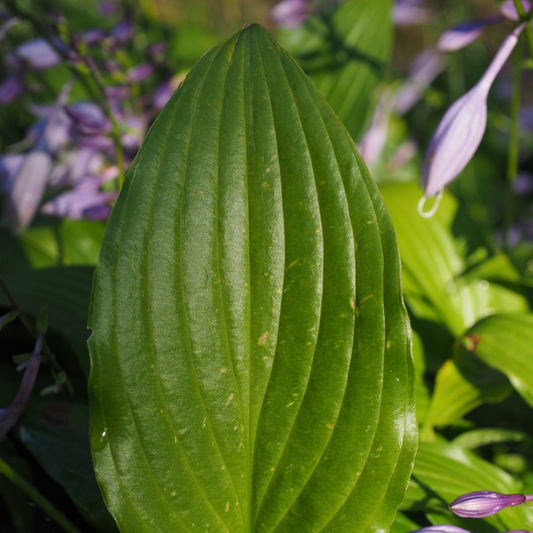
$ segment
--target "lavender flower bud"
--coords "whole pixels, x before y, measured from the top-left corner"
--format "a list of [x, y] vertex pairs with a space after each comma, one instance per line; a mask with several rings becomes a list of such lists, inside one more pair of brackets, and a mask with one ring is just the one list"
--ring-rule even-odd
[[522, 494], [515, 494], [507, 495], [489, 491], [478, 491], [466, 494], [459, 497], [450, 504], [449, 509], [460, 517], [469, 517], [478, 518], [490, 516], [497, 513], [507, 507], [521, 505], [527, 501], [527, 497]]
[[120, 21], [113, 29], [112, 34], [118, 43], [123, 44], [130, 40], [133, 35], [134, 29], [133, 24], [127, 20]]
[[496, 76], [518, 42], [519, 35], [526, 25], [522, 24], [513, 31], [505, 40], [485, 73], [475, 86], [451, 106], [444, 116], [431, 140], [422, 165], [422, 180], [426, 197], [432, 197], [440, 191], [461, 172], [470, 160], [479, 146], [485, 130], [487, 111], [487, 106], [486, 102], [489, 91]]

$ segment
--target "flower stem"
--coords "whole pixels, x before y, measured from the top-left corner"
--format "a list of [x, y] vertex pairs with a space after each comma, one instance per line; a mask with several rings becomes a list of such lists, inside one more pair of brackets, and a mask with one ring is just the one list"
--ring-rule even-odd
[[[38, 335], [30, 320], [24, 312], [9, 289], [2, 275], [0, 273], [0, 288], [5, 294], [13, 307], [18, 313], [18, 317], [23, 325], [33, 338], [37, 341]], [[55, 355], [51, 350], [46, 341], [43, 341], [43, 352], [46, 357], [47, 362], [50, 364], [55, 374], [65, 373], [64, 372], [58, 362]], [[65, 391], [71, 401], [73, 398], [74, 392], [73, 387], [70, 381], [67, 378], [64, 383]]]
[[504, 243], [505, 249], [509, 247], [510, 230], [513, 222], [514, 214], [514, 183], [518, 172], [519, 162], [519, 143], [520, 145], [519, 117], [521, 94], [521, 50], [519, 46], [514, 51], [515, 59], [513, 68], [512, 87], [513, 89], [511, 101], [510, 118], [510, 135], [508, 151], [507, 178], [508, 185], [504, 218]]
[[79, 529], [73, 525], [61, 511], [60, 511], [48, 500], [32, 485], [13, 469], [10, 465], [0, 458], [0, 473], [10, 480], [13, 484], [21, 490], [67, 533], [81, 533]]
[[526, 40], [532, 60], [533, 58], [533, 30], [531, 25], [531, 21], [533, 17], [533, 8], [526, 14], [521, 0], [513, 0], [515, 5], [516, 10], [520, 18], [520, 20], [528, 22], [525, 32]]

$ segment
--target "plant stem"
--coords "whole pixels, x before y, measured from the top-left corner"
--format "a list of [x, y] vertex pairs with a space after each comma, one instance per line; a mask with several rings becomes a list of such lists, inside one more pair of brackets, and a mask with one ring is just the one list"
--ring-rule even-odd
[[[25, 328], [35, 340], [39, 337], [30, 320], [22, 309], [9, 289], [2, 275], [0, 273], [0, 287], [10, 301], [12, 306], [18, 313], [18, 317]], [[45, 354], [47, 362], [51, 365], [52, 369], [57, 373], [64, 372], [58, 362], [56, 357], [51, 350], [45, 340], [43, 343], [43, 353]], [[74, 393], [73, 386], [67, 378], [64, 384], [66, 393], [71, 401]]]
[[60, 511], [48, 500], [32, 485], [23, 478], [22, 476], [12, 469], [10, 465], [0, 458], [0, 473], [6, 477], [17, 487], [22, 491], [67, 533], [81, 533], [79, 529], [73, 525], [61, 511]]
[[531, 24], [533, 13], [533, 8], [526, 14], [523, 6], [521, 0], [513, 0], [517, 12], [520, 18], [520, 20], [528, 22], [528, 23], [525, 29], [525, 33], [526, 39], [531, 57], [533, 60], [533, 30]]
[[505, 248], [509, 248], [509, 236], [514, 216], [514, 183], [518, 172], [519, 162], [519, 146], [520, 142], [519, 117], [521, 94], [521, 50], [518, 46], [514, 52], [515, 58], [513, 69], [512, 85], [513, 89], [511, 101], [510, 120], [510, 135], [508, 151], [507, 178], [507, 195], [504, 219], [504, 244]]

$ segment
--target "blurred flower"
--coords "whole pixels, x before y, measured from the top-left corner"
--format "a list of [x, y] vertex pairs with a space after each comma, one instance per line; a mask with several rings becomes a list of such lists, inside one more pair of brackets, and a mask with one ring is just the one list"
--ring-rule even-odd
[[396, 26], [405, 26], [418, 24], [422, 25], [429, 24], [435, 16], [435, 11], [434, 11], [423, 6], [423, 0], [396, 0], [393, 9], [393, 19]]
[[153, 99], [153, 105], [157, 110], [161, 110], [166, 104], [170, 99], [174, 92], [174, 89], [170, 81], [167, 81], [160, 85], [159, 85], [154, 94]]
[[520, 33], [526, 25], [522, 24], [513, 31], [505, 40], [485, 73], [475, 86], [451, 106], [444, 116], [431, 140], [423, 161], [422, 170], [422, 180], [426, 197], [432, 197], [441, 190], [461, 172], [477, 150], [485, 131], [487, 111], [486, 101], [489, 91], [496, 76], [516, 45]]
[[[506, 0], [500, 8], [500, 13], [507, 18], [511, 20], [517, 21], [519, 20], [519, 16], [517, 12], [516, 7], [514, 0]], [[531, 2], [528, 0], [521, 0], [521, 3], [524, 9], [524, 12], [527, 13], [531, 10]]]
[[15, 398], [8, 408], [0, 411], [0, 441], [5, 439], [6, 435], [16, 424], [25, 407], [33, 389], [37, 375], [41, 360], [41, 352], [43, 340], [43, 334], [39, 332], [33, 353], [26, 365], [22, 382]]
[[155, 69], [154, 65], [150, 64], [142, 64], [134, 67], [128, 70], [126, 74], [126, 78], [128, 82], [133, 83], [137, 83], [143, 81], [153, 74]]
[[131, 21], [127, 20], [123, 20], [116, 24], [111, 33], [118, 43], [123, 44], [130, 40], [132, 38], [134, 31], [134, 27]]
[[105, 0], [100, 2], [99, 7], [100, 12], [105, 16], [110, 17], [116, 15], [118, 12], [119, 7], [117, 3], [112, 1]]
[[0, 105], [7, 105], [17, 99], [24, 91], [22, 80], [17, 76], [13, 76], [8, 78], [0, 84]]
[[437, 44], [438, 51], [444, 52], [455, 51], [463, 48], [478, 38], [486, 27], [502, 20], [504, 16], [498, 15], [493, 16], [484, 18], [479, 20], [464, 22], [452, 27], [444, 32], [441, 36]]
[[[436, 526], [430, 526], [422, 528], [410, 533], [472, 533], [468, 531], [456, 526], [448, 525], [438, 525]], [[532, 533], [525, 530], [512, 530], [505, 533]]]
[[70, 106], [66, 106], [65, 110], [67, 114], [72, 120], [73, 126], [76, 131], [85, 135], [97, 135], [109, 132], [111, 128], [110, 120], [105, 115], [100, 107], [92, 102], [79, 102]]
[[47, 214], [75, 219], [87, 218], [92, 219], [107, 219], [111, 210], [111, 203], [117, 198], [118, 192], [101, 192], [99, 189], [104, 182], [118, 177], [118, 168], [114, 166], [99, 175], [86, 178], [71, 190], [60, 195], [42, 207], [42, 212]]
[[441, 54], [434, 49], [430, 48], [419, 54], [413, 63], [410, 70], [410, 75], [407, 81], [397, 92], [395, 109], [401, 114], [407, 113], [419, 100], [422, 93], [444, 69], [446, 64], [444, 59]]
[[276, 25], [290, 27], [295, 27], [300, 25], [308, 18], [311, 13], [311, 10], [309, 6], [310, 2], [307, 0], [281, 0], [271, 9], [270, 14], [272, 20]]
[[16, 50], [16, 55], [27, 62], [31, 67], [37, 70], [41, 70], [48, 69], [60, 63], [60, 57], [58, 54], [46, 40], [42, 38], [38, 38], [20, 45]]
[[449, 505], [450, 510], [459, 516], [479, 518], [493, 515], [505, 508], [523, 504], [527, 501], [533, 500], [533, 496], [527, 496], [523, 494], [515, 494], [507, 495], [489, 491], [477, 491], [460, 496]]
[[527, 195], [533, 193], [533, 173], [523, 171], [518, 173], [513, 183], [513, 191], [518, 195]]
[[16, 24], [21, 20], [17, 17], [12, 17], [9, 19], [0, 26], [0, 43], [4, 40], [6, 35], [10, 28]]

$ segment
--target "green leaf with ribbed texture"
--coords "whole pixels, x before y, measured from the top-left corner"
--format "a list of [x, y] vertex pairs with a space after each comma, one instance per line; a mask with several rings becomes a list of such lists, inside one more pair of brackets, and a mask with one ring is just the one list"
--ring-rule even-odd
[[292, 53], [326, 98], [353, 137], [357, 141], [368, 117], [372, 93], [383, 76], [390, 58], [393, 29], [391, 12], [392, 0], [345, 0], [331, 11], [312, 17], [300, 27], [279, 31], [280, 43]]
[[[447, 523], [452, 523], [469, 530], [472, 528], [472, 520], [453, 517], [447, 506], [460, 495], [481, 490], [489, 490], [506, 494], [523, 492], [521, 483], [503, 470], [470, 452], [446, 442], [435, 443], [421, 443], [417, 454], [412, 478], [405, 498], [401, 506], [402, 510], [420, 511], [424, 512], [433, 511], [450, 515]], [[492, 531], [497, 530], [501, 531], [531, 529], [533, 525], [533, 509], [529, 507], [506, 508], [497, 515], [475, 520], [481, 525], [484, 521], [493, 526]]]
[[533, 314], [520, 314], [518, 315], [495, 315], [480, 321], [469, 330], [462, 345], [460, 356], [464, 358], [470, 356], [469, 351], [486, 364], [507, 376], [514, 387], [529, 405], [533, 407]]
[[[436, 322], [446, 327], [456, 336], [461, 335], [478, 320], [490, 314], [529, 311], [529, 306], [525, 295], [475, 275], [461, 277], [469, 268], [486, 258], [489, 254], [486, 244], [474, 223], [452, 195], [445, 191], [438, 212], [429, 219], [421, 218], [417, 211], [417, 205], [422, 195], [421, 189], [415, 184], [391, 184], [382, 186], [381, 190], [395, 226], [402, 258], [404, 297], [412, 312], [419, 318]], [[509, 263], [504, 268], [513, 269]]]
[[297, 64], [260, 26], [250, 25], [208, 53], [197, 63], [152, 127], [128, 175], [108, 224], [96, 273], [90, 314], [92, 371], [89, 386], [91, 409], [91, 442], [96, 473], [107, 504], [123, 532], [279, 532], [311, 531], [367, 533], [388, 530], [406, 487], [416, 443], [409, 327], [401, 296], [399, 257], [392, 226], [377, 190], [344, 127]]

